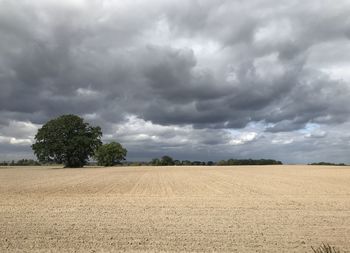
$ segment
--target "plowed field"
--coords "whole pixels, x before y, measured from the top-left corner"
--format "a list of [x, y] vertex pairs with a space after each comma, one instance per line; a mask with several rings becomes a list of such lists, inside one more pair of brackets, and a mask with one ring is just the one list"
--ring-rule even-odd
[[318, 246], [323, 242], [333, 245], [345, 252], [350, 252], [350, 167], [290, 166], [247, 166], [245, 167], [127, 167], [68, 169], [43, 167], [0, 168], [0, 252], [96, 252], [127, 251], [264, 252], [311, 252], [311, 246]]

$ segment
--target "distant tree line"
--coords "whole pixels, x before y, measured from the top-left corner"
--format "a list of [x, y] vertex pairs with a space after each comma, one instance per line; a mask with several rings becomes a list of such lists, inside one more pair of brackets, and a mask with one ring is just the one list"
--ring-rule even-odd
[[314, 163], [307, 164], [309, 165], [320, 165], [335, 166], [346, 166], [346, 164], [344, 163], [338, 163], [322, 162], [318, 162]]
[[271, 159], [231, 159], [227, 160], [222, 160], [217, 163], [217, 165], [280, 165], [284, 164], [280, 161]]
[[179, 161], [181, 160], [175, 160], [171, 157], [166, 155], [160, 158], [156, 158], [152, 159], [149, 163], [149, 165], [158, 166], [167, 166], [171, 165], [180, 166], [188, 166], [205, 165], [209, 166], [216, 165], [222, 166], [229, 165], [279, 165], [284, 164], [280, 161], [279, 161], [271, 159], [260, 159], [256, 160], [252, 159], [236, 159], [222, 160], [218, 162], [208, 161], [207, 162], [203, 161], [195, 161], [185, 160]]
[[15, 160], [9, 161], [4, 161], [0, 162], [0, 166], [38, 166], [42, 164], [37, 161], [32, 159], [20, 159], [22, 160], [14, 161]]
[[216, 164], [212, 161], [205, 162], [203, 161], [198, 161], [182, 160], [182, 161], [174, 159], [171, 157], [166, 155], [159, 158], [155, 158], [151, 160], [148, 164], [148, 165], [159, 166], [169, 166], [173, 165], [178, 166], [191, 166], [202, 165], [206, 165], [210, 166]]

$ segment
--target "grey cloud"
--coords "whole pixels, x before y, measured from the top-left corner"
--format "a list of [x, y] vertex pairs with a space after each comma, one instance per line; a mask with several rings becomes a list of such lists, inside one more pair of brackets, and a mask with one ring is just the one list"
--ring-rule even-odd
[[[191, 154], [199, 154], [202, 147], [216, 157], [222, 157], [218, 146], [227, 144], [227, 131], [235, 130], [246, 131], [250, 124], [262, 124], [266, 126], [256, 131], [270, 136], [282, 133], [293, 134], [302, 129], [310, 122], [333, 128], [347, 123], [349, 119], [348, 99], [350, 95], [348, 78], [329, 75], [334, 68], [346, 73], [346, 58], [349, 35], [349, 3], [343, 0], [336, 5], [330, 1], [286, 2], [266, 1], [195, 1], [183, 3], [178, 1], [118, 2], [90, 1], [35, 2], [3, 0], [0, 4], [0, 130], [1, 136], [21, 136], [4, 130], [12, 121], [42, 124], [51, 118], [67, 112], [85, 116], [91, 123], [101, 125], [106, 135], [118, 138], [114, 131], [115, 127], [124, 124], [130, 115], [159, 126], [194, 128], [187, 135], [193, 138], [194, 147], [180, 142], [181, 135], [175, 134], [169, 128], [167, 134], [160, 134], [152, 149], [166, 151], [166, 139], [173, 139], [172, 151], [186, 147]], [[243, 150], [247, 147], [256, 147], [263, 144], [274, 150], [275, 145], [263, 143], [264, 137], [253, 143], [234, 146], [233, 151], [239, 154], [253, 154]], [[124, 141], [139, 155], [143, 152], [136, 142], [146, 145], [148, 140], [134, 140], [134, 144], [127, 141], [129, 134], [125, 133]], [[304, 138], [297, 144], [292, 144], [304, 151], [314, 147], [310, 144], [315, 138]], [[329, 141], [332, 135], [327, 133], [322, 140]], [[144, 134], [149, 135], [152, 130], [147, 128]]]

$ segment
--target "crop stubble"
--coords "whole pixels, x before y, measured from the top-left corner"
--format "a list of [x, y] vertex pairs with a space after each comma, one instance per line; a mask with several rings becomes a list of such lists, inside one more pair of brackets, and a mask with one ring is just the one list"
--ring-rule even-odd
[[296, 166], [267, 166], [213, 167], [127, 167], [68, 169], [46, 167], [0, 168], [0, 252], [27, 251], [47, 252], [142, 251], [178, 251], [259, 252], [310, 252], [310, 246], [317, 246], [324, 242], [334, 245], [346, 252], [350, 252], [350, 169], [346, 167]]

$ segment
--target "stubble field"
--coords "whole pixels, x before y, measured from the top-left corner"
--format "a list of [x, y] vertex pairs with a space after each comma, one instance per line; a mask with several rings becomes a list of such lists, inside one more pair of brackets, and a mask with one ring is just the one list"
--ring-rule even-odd
[[344, 252], [350, 252], [350, 168], [343, 167], [295, 166], [266, 166], [214, 167], [127, 167], [68, 169], [44, 167], [0, 168], [0, 252], [87, 252], [136, 251], [255, 252], [311, 252], [311, 246], [318, 246], [323, 242], [336, 246]]

